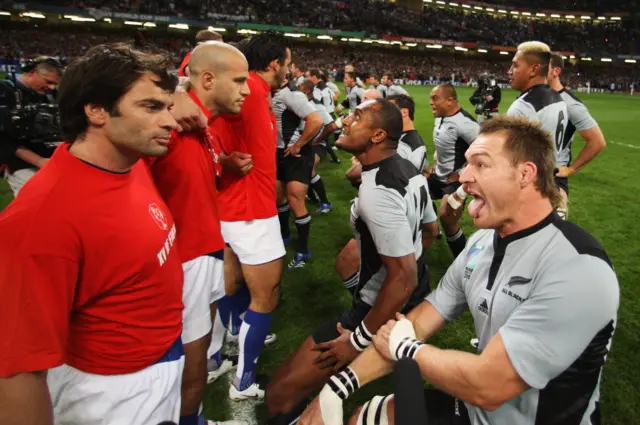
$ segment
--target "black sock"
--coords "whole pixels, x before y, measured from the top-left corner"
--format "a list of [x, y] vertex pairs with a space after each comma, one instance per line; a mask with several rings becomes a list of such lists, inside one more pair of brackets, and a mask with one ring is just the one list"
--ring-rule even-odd
[[332, 148], [332, 145], [329, 138], [327, 138], [325, 146], [325, 148], [327, 152], [331, 157], [334, 162], [339, 162], [339, 160]]
[[309, 252], [308, 244], [308, 240], [310, 229], [310, 225], [311, 217], [308, 213], [301, 217], [297, 217], [295, 220], [295, 225], [297, 229], [298, 234], [297, 245], [297, 252], [305, 254]]
[[322, 203], [330, 203], [327, 197], [326, 191], [322, 180], [320, 175], [318, 174], [317, 174], [311, 178], [311, 186], [315, 191], [318, 195], [319, 198]]
[[455, 235], [451, 236], [447, 236], [447, 243], [453, 254], [455, 259], [464, 249], [466, 244], [466, 237], [461, 228]]
[[355, 294], [355, 292], [358, 286], [360, 275], [360, 271], [358, 270], [353, 274], [343, 281], [343, 284], [347, 290], [353, 294]]
[[278, 210], [278, 216], [280, 224], [282, 238], [285, 239], [290, 237], [289, 222], [290, 211], [290, 207], [288, 203], [277, 206]]
[[311, 184], [308, 186], [308, 190], [307, 195], [310, 201], [313, 202], [318, 202], [318, 199], [312, 185]]

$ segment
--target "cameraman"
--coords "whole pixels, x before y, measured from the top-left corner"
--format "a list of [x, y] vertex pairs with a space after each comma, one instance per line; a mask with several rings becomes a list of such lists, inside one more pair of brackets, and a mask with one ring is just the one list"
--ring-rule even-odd
[[501, 100], [501, 90], [495, 78], [483, 73], [479, 78], [477, 90], [473, 94], [470, 99], [470, 101], [476, 108], [477, 120], [480, 125], [486, 120], [499, 115], [499, 111], [498, 107]]
[[13, 81], [2, 81], [0, 101], [0, 105], [4, 110], [3, 118], [4, 124], [0, 133], [0, 141], [2, 145], [3, 161], [7, 164], [6, 177], [15, 197], [26, 182], [48, 161], [60, 140], [51, 140], [47, 136], [56, 131], [46, 125], [35, 125], [42, 118], [38, 116], [40, 108], [33, 110], [28, 108], [37, 105], [55, 105], [54, 91], [60, 80], [63, 72], [63, 67], [56, 59], [45, 57], [40, 57], [27, 63], [22, 69], [22, 74]]

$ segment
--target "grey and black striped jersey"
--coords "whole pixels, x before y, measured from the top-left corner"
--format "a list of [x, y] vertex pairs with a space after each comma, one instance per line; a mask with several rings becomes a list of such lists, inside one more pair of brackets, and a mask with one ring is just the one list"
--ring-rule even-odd
[[569, 119], [568, 120], [568, 125], [565, 131], [561, 148], [558, 154], [557, 166], [568, 166], [571, 162], [571, 148], [574, 138], [576, 130], [581, 131], [589, 130], [598, 126], [598, 124], [590, 114], [585, 105], [571, 92], [563, 88], [559, 93], [567, 107]]
[[470, 144], [474, 141], [478, 134], [479, 130], [479, 126], [473, 116], [461, 108], [455, 113], [449, 116], [436, 118], [434, 128], [433, 138], [438, 159], [435, 172], [435, 178], [442, 182], [446, 182], [450, 174], [454, 172], [459, 172], [466, 164], [465, 154]]
[[314, 87], [313, 98], [324, 106], [328, 113], [331, 114], [335, 112], [335, 106], [333, 100], [333, 93], [326, 83], [321, 82]]
[[387, 87], [386, 90], [386, 96], [384, 97], [388, 97], [398, 95], [408, 95], [408, 92], [402, 87], [398, 85], [394, 84], [392, 85]]
[[338, 86], [335, 83], [328, 81], [326, 84], [329, 89], [330, 89], [333, 95], [334, 96], [341, 91], [339, 90]]
[[409, 130], [408, 132], [403, 132], [400, 138], [397, 150], [398, 155], [410, 161], [419, 172], [422, 173], [426, 170], [428, 164], [426, 147], [423, 140], [416, 130]]
[[299, 128], [302, 121], [310, 114], [315, 112], [306, 95], [299, 90], [292, 81], [291, 81], [274, 96], [272, 100], [272, 104], [276, 119], [278, 130], [277, 147], [283, 149], [297, 142], [301, 134]]
[[[323, 121], [322, 127], [318, 133], [313, 139], [312, 142], [317, 140], [324, 130], [325, 127], [333, 122], [334, 120], [323, 105], [316, 102], [313, 99], [308, 102], [314, 109], [315, 111], [319, 113]], [[301, 134], [304, 130], [305, 121], [302, 121], [300, 125], [299, 130]]]
[[470, 237], [465, 248], [456, 258], [434, 291], [426, 299], [447, 322], [455, 321], [463, 312], [470, 310], [479, 344], [477, 349], [480, 354], [499, 335], [509, 360], [519, 376], [527, 385], [528, 389], [491, 411], [466, 403], [471, 425], [514, 425], [555, 424], [600, 425], [599, 405], [601, 373], [609, 351], [616, 323], [620, 297], [618, 280], [605, 250], [590, 234], [573, 223], [563, 220], [554, 212], [540, 222], [530, 227], [503, 237], [494, 230], [480, 230]]
[[357, 198], [353, 201], [350, 212], [352, 229], [356, 239], [360, 255], [360, 274], [355, 296], [370, 306], [374, 305], [387, 273], [380, 256], [395, 257], [414, 256], [417, 262], [422, 254], [422, 232], [423, 224], [434, 222], [437, 218], [432, 207], [426, 178], [407, 160], [396, 154], [375, 164], [363, 166], [362, 179]]
[[559, 158], [559, 153], [562, 149], [564, 139], [564, 135], [567, 129], [569, 116], [567, 106], [560, 94], [546, 84], [540, 84], [532, 87], [521, 94], [513, 103], [507, 112], [508, 116], [520, 116], [527, 117], [531, 122], [538, 121], [543, 129], [550, 133], [553, 139], [556, 152], [556, 164]]
[[346, 87], [346, 98], [343, 100], [342, 105], [343, 107], [348, 108], [350, 113], [353, 113], [364, 97], [365, 90], [357, 85], [353, 87]]

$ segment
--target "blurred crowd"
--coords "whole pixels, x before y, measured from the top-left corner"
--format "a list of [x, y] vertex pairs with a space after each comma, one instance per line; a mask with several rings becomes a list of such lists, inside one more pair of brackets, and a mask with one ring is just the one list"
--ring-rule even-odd
[[[355, 65], [359, 75], [365, 77], [373, 73], [381, 77], [384, 72], [393, 72], [394, 78], [412, 80], [452, 81], [463, 84], [467, 84], [477, 79], [479, 75], [485, 72], [495, 76], [497, 81], [507, 84], [508, 55], [494, 61], [468, 57], [461, 54], [452, 55], [437, 51], [407, 51], [382, 48], [363, 44], [355, 46], [310, 45], [298, 42], [294, 47], [294, 61], [304, 69], [317, 68], [327, 70], [335, 79], [342, 80], [346, 63]], [[35, 27], [26, 25], [17, 27], [0, 29], [0, 36], [4, 42], [0, 45], [0, 57], [13, 58], [47, 55], [58, 57], [67, 62], [82, 54], [91, 46], [109, 42], [129, 42], [149, 50], [162, 50], [170, 55], [174, 63], [179, 64], [184, 55], [193, 47], [192, 33], [140, 32], [133, 28], [124, 28], [118, 31], [77, 26], [69, 27]], [[592, 87], [608, 87], [612, 81], [621, 89], [626, 90], [635, 80], [637, 88], [640, 80], [640, 66], [610, 64], [597, 66], [582, 62], [575, 66], [570, 66], [564, 74], [566, 82], [573, 87], [584, 86], [588, 80]]]
[[[237, 15], [246, 16], [247, 20], [270, 24], [359, 31], [364, 31], [373, 34], [388, 34], [427, 38], [445, 39], [492, 44], [514, 46], [523, 40], [534, 39], [544, 40], [558, 50], [593, 54], [598, 52], [617, 53], [635, 53], [640, 51], [640, 36], [632, 21], [622, 21], [615, 23], [602, 23], [587, 21], [547, 21], [499, 15], [495, 17], [486, 13], [461, 9], [426, 7], [423, 12], [413, 12], [393, 3], [368, 0], [162, 0], [151, 1], [130, 0], [72, 0], [72, 5], [78, 7], [94, 7], [112, 10], [175, 15], [188, 17], [225, 19], [224, 15]], [[580, 11], [588, 7], [583, 3], [577, 4], [570, 0], [560, 0], [562, 4]], [[596, 12], [601, 7], [597, 0], [591, 5]], [[60, 4], [68, 4], [69, 0], [55, 0]], [[622, 4], [619, 0], [605, 4]]]

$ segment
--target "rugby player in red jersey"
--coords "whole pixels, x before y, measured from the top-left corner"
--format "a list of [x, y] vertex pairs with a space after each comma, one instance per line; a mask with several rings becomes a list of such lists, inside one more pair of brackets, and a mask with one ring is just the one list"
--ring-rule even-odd
[[178, 421], [180, 409], [180, 384], [184, 361], [181, 337], [183, 272], [175, 243], [176, 228], [170, 212], [158, 192], [146, 164], [139, 158], [161, 156], [167, 152], [171, 130], [178, 127], [169, 110], [172, 105], [176, 79], [167, 72], [168, 58], [139, 52], [123, 45], [102, 45], [93, 48], [68, 68], [58, 89], [61, 124], [66, 140], [56, 151], [45, 167], [25, 185], [17, 198], [0, 215], [0, 329], [0, 423], [4, 425], [48, 425], [55, 424], [120, 425], [156, 424], [163, 421]]

